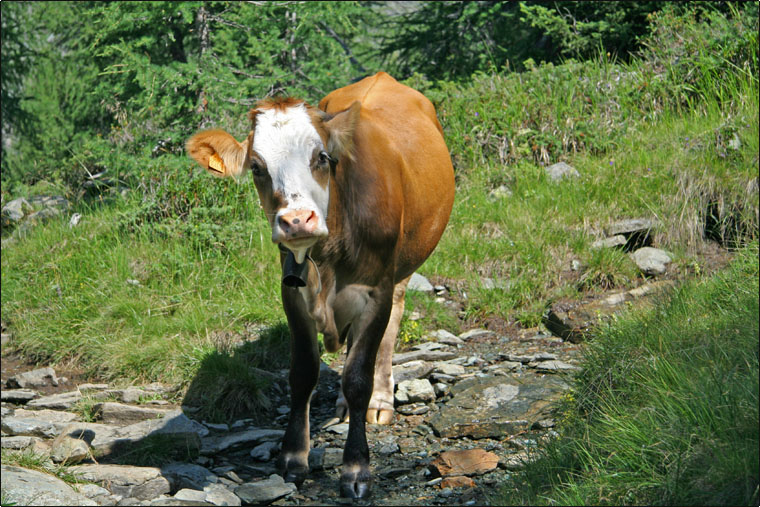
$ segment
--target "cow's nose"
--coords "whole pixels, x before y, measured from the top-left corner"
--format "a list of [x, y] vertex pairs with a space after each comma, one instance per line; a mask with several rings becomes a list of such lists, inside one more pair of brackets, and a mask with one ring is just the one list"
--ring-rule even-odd
[[313, 210], [293, 210], [282, 214], [278, 218], [278, 224], [288, 239], [309, 236], [313, 234], [317, 228], [318, 224], [318, 218], [316, 214]]

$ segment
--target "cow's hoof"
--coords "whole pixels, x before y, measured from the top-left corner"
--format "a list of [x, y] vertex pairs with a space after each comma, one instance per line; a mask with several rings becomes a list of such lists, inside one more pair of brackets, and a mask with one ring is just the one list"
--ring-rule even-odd
[[358, 499], [369, 498], [371, 491], [371, 480], [368, 474], [345, 474], [341, 476], [340, 485], [340, 496], [353, 499]]
[[370, 408], [367, 412], [366, 421], [371, 424], [375, 424], [386, 425], [391, 424], [393, 417], [393, 409], [374, 409]]
[[288, 459], [282, 456], [278, 463], [279, 475], [283, 476], [284, 482], [291, 482], [300, 487], [300, 486], [308, 476], [309, 471], [309, 467], [296, 459]]

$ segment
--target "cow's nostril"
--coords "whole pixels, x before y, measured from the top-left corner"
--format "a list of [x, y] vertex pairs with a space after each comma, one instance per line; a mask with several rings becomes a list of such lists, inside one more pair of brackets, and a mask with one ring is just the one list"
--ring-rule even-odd
[[298, 224], [300, 223], [300, 219], [298, 218], [294, 218], [292, 222], [294, 224]]

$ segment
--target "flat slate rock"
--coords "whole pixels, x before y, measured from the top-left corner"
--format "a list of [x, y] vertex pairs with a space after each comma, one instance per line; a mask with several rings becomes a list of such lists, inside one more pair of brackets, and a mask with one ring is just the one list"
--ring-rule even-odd
[[500, 438], [517, 433], [532, 426], [535, 422], [549, 418], [552, 405], [568, 387], [563, 380], [553, 375], [528, 377], [507, 374], [498, 376], [474, 377], [464, 379], [451, 388], [452, 398], [435, 414], [430, 418], [430, 424], [438, 436], [452, 438], [468, 436], [475, 439], [482, 438]]
[[40, 395], [36, 391], [29, 389], [3, 389], [0, 395], [0, 400], [4, 402], [17, 403], [27, 403]]
[[2, 495], [4, 505], [55, 506], [96, 506], [98, 503], [78, 493], [70, 486], [63, 481], [49, 474], [10, 465], [2, 465], [1, 472]]
[[111, 464], [89, 464], [70, 467], [69, 471], [88, 481], [96, 483], [106, 488], [114, 494], [120, 495], [126, 498], [136, 498], [142, 500], [151, 500], [163, 494], [168, 494], [171, 489], [169, 480], [163, 476], [160, 468], [152, 467], [141, 467]]
[[216, 437], [208, 437], [203, 439], [200, 452], [204, 455], [212, 455], [237, 445], [247, 445], [252, 447], [259, 443], [267, 441], [276, 441], [281, 439], [284, 435], [284, 430], [276, 429], [267, 429], [258, 428]]
[[61, 393], [42, 397], [32, 400], [26, 404], [28, 407], [53, 409], [62, 410], [67, 410], [82, 398], [82, 394], [78, 391], [70, 391], [72, 392]]
[[435, 350], [433, 351], [420, 350], [397, 354], [393, 354], [392, 365], [399, 365], [413, 361], [419, 360], [426, 361], [443, 361], [457, 357], [456, 352]]
[[241, 500], [245, 504], [267, 504], [296, 492], [297, 489], [294, 483], [285, 483], [282, 477], [273, 473], [269, 478], [261, 481], [246, 483], [236, 488], [234, 492]]

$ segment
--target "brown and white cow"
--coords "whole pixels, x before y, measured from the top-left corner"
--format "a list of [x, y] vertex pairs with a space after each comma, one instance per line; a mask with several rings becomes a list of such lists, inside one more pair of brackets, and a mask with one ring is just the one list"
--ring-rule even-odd
[[341, 495], [364, 498], [370, 491], [369, 453], [364, 422], [389, 424], [393, 416], [392, 352], [404, 306], [404, 293], [410, 276], [434, 250], [447, 224], [454, 200], [454, 171], [433, 105], [421, 94], [382, 72], [332, 92], [320, 101], [318, 109], [293, 98], [262, 101], [248, 114], [253, 128], [243, 143], [220, 129], [197, 133], [187, 143], [187, 152], [213, 175], [238, 177], [250, 168], [272, 231], [272, 241], [280, 246], [283, 271], [282, 298], [291, 333], [291, 413], [278, 464], [287, 481], [302, 481], [308, 471], [310, 398], [318, 380], [320, 362], [317, 335], [323, 332], [325, 347], [334, 352], [347, 341], [348, 353], [341, 380], [342, 394], [338, 401], [338, 416], [350, 420], [340, 483]]

